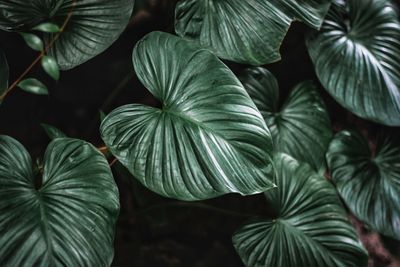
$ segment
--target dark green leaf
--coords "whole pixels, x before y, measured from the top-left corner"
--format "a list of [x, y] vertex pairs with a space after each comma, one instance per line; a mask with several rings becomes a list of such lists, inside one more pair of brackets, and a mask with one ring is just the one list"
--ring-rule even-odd
[[371, 151], [367, 140], [360, 133], [353, 131], [342, 131], [336, 135], [334, 139], [331, 143], [327, 155], [327, 160], [332, 173], [332, 179], [344, 201], [354, 215], [367, 224], [373, 229], [383, 234], [400, 240], [400, 142], [398, 133], [388, 132], [379, 136], [376, 145], [375, 152]]
[[60, 76], [60, 71], [58, 65], [56, 61], [53, 57], [49, 56], [43, 56], [42, 61], [41, 59], [41, 64], [46, 73], [55, 80], [59, 80]]
[[28, 78], [18, 83], [18, 87], [27, 92], [40, 95], [48, 95], [48, 90], [46, 86], [41, 82], [38, 80], [34, 78]]
[[101, 123], [104, 119], [105, 119], [106, 115], [102, 110], [99, 110], [99, 115]]
[[300, 161], [309, 163], [316, 171], [322, 172], [326, 169], [325, 158], [325, 154], [332, 136], [332, 132], [329, 117], [324, 104], [313, 83], [309, 81], [303, 82], [297, 85], [291, 92], [286, 100], [281, 107], [278, 106], [279, 102], [279, 90], [278, 83], [274, 76], [267, 70], [263, 68], [258, 67], [254, 68], [246, 69], [241, 76], [240, 79], [264, 118], [272, 134], [274, 146], [276, 151], [283, 152], [288, 154]]
[[59, 26], [53, 23], [45, 22], [46, 23], [42, 23], [34, 27], [33, 30], [35, 30], [48, 33], [55, 33], [60, 32], [60, 30]]
[[[5, 55], [3, 51], [0, 48], [0, 96], [2, 96], [4, 94], [8, 87], [9, 71], [8, 63]], [[0, 101], [1, 103], [1, 98]]]
[[327, 91], [342, 105], [358, 116], [387, 125], [400, 125], [400, 25], [396, 8], [392, 6], [391, 2], [386, 0], [351, 0], [347, 1], [337, 1], [332, 7], [320, 32], [313, 35], [308, 42], [308, 50], [315, 67], [316, 72], [321, 82]]
[[259, 219], [244, 226], [233, 237], [234, 245], [245, 264], [250, 267], [346, 267], [367, 267], [367, 254], [362, 246], [354, 229], [350, 223], [333, 186], [321, 176], [316, 174], [307, 164], [299, 163], [288, 155], [278, 154], [275, 159], [277, 174], [277, 189], [268, 191], [266, 196], [271, 206], [275, 208], [277, 217], [269, 219]]
[[37, 51], [41, 51], [44, 49], [44, 45], [43, 42], [37, 35], [29, 33], [20, 33], [27, 45], [31, 48]]
[[292, 21], [298, 19], [315, 28], [319, 28], [332, 0], [245, 0], [182, 0], [177, 3], [175, 22], [175, 29], [178, 35], [197, 40], [203, 47], [211, 49], [221, 58], [254, 65], [260, 65], [280, 60], [279, 48], [286, 33]]
[[[50, 49], [49, 54], [55, 58], [59, 66], [63, 70], [70, 69], [87, 61], [105, 50], [117, 39], [128, 23], [132, 12], [134, 0], [51, 0], [47, 1], [39, 0], [0, 0], [0, 29], [18, 31], [25, 29], [31, 29], [39, 25], [44, 22], [48, 22], [60, 25], [64, 24], [66, 18], [70, 18], [66, 26], [62, 31], [54, 46]], [[53, 34], [46, 34], [45, 39], [48, 44], [56, 36]]]
[[[15, 140], [6, 136], [0, 136], [0, 266], [95, 266], [106, 267], [110, 266], [113, 256], [113, 250], [114, 228], [119, 209], [119, 198], [117, 189], [107, 162], [103, 156], [91, 145], [83, 141], [67, 138], [60, 138], [51, 142], [47, 149], [44, 160], [43, 178], [35, 176], [32, 170], [32, 164], [30, 156], [23, 146]], [[36, 190], [35, 179], [42, 179], [42, 185]]]
[[53, 139], [67, 137], [65, 133], [62, 132], [62, 131], [55, 127], [47, 124], [42, 123], [41, 125], [44, 130], [50, 139]]
[[101, 126], [102, 137], [109, 149], [131, 173], [150, 189], [164, 196], [187, 200], [205, 199], [232, 192], [240, 193], [244, 195], [258, 193], [273, 187], [273, 166], [271, 162], [272, 142], [270, 134], [261, 115], [241, 84], [231, 71], [215, 56], [207, 50], [199, 50], [194, 43], [166, 33], [154, 32], [141, 39], [133, 51], [133, 62], [137, 76], [146, 87], [162, 104], [162, 109], [136, 104], [123, 106], [113, 111], [106, 117]]

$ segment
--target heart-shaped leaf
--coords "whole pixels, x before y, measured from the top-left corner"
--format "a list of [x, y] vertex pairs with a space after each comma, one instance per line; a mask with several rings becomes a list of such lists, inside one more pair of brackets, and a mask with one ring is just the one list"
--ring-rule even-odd
[[[132, 12], [134, 0], [50, 0], [46, 1], [38, 0], [0, 0], [0, 29], [7, 30], [18, 31], [31, 29], [43, 23], [52, 23], [62, 26], [67, 19], [67, 24], [62, 30], [59, 37], [50, 51], [50, 55], [54, 57], [61, 69], [66, 70], [83, 63], [107, 49], [119, 36], [126, 26], [128, 22]], [[58, 33], [45, 35], [48, 44]]]
[[279, 48], [285, 35], [292, 21], [296, 19], [303, 21], [312, 27], [319, 28], [332, 0], [283, 0], [277, 1], [269, 0], [180, 0], [176, 6], [175, 29], [178, 35], [197, 40], [202, 46], [213, 50], [219, 57], [233, 61], [255, 65], [263, 65], [280, 59]]
[[336, 135], [330, 145], [327, 155], [328, 165], [332, 173], [332, 178], [342, 198], [354, 215], [378, 232], [396, 239], [400, 240], [400, 144], [399, 135], [392, 132], [387, 132], [378, 136], [375, 150], [370, 149], [368, 142], [362, 135], [354, 131], [342, 131]]
[[30, 156], [23, 146], [15, 140], [7, 136], [0, 136], [0, 266], [109, 266], [113, 258], [113, 250], [114, 228], [119, 209], [118, 192], [107, 162], [103, 156], [91, 145], [83, 141], [67, 138], [59, 138], [50, 143], [45, 154], [42, 183], [39, 189], [34, 188], [39, 177], [35, 177]]
[[144, 37], [136, 46], [133, 53], [133, 63], [138, 77], [146, 87], [162, 104], [162, 109], [136, 104], [123, 106], [115, 110], [104, 119], [101, 126], [102, 137], [109, 149], [131, 173], [150, 189], [162, 195], [185, 200], [205, 199], [232, 192], [247, 194], [259, 193], [273, 187], [272, 179], [274, 171], [271, 163], [272, 141], [267, 127], [256, 107], [237, 78], [217, 57], [207, 50], [199, 50], [195, 43], [166, 33], [154, 32]]
[[349, 0], [347, 1], [337, 1], [332, 7], [320, 31], [312, 36], [308, 41], [308, 50], [318, 76], [325, 89], [342, 105], [358, 116], [387, 125], [400, 125], [400, 25], [397, 12], [389, 0]]
[[278, 154], [275, 159], [277, 174], [277, 182], [278, 188], [267, 192], [266, 196], [272, 207], [276, 209], [277, 217], [269, 219], [258, 219], [242, 227], [233, 237], [234, 245], [246, 266], [253, 267], [277, 266], [282, 267], [306, 266], [311, 267], [367, 267], [367, 254], [360, 242], [355, 231], [349, 221], [333, 186], [321, 176], [314, 173], [307, 164], [300, 163], [285, 154]]
[[9, 68], [7, 60], [5, 55], [3, 51], [0, 48], [0, 102], [1, 104], [1, 99], [6, 90], [7, 90], [8, 86], [9, 72]]
[[275, 150], [281, 152], [288, 154], [300, 161], [309, 163], [315, 170], [323, 172], [326, 168], [325, 159], [325, 154], [332, 136], [332, 132], [329, 117], [324, 104], [313, 83], [309, 81], [303, 82], [299, 84], [294, 88], [281, 106], [279, 98], [279, 89], [277, 79], [267, 70], [260, 67], [245, 70], [239, 78], [263, 116], [272, 134]]

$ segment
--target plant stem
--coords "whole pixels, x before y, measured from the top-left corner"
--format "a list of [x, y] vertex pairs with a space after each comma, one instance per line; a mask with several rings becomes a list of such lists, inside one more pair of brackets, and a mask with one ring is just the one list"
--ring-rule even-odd
[[19, 83], [33, 68], [47, 53], [54, 44], [58, 39], [65, 29], [68, 23], [72, 16], [74, 7], [75, 7], [76, 3], [77, 0], [73, 0], [71, 9], [67, 15], [67, 16], [60, 29], [60, 30], [49, 43], [45, 48], [35, 59], [26, 69], [9, 87], [0, 97], [0, 101], [1, 101], [15, 88], [16, 88]]

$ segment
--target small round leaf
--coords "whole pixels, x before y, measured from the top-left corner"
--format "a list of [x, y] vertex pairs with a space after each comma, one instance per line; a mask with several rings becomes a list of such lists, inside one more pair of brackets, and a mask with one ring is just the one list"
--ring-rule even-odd
[[28, 78], [18, 83], [18, 87], [27, 92], [40, 95], [48, 95], [48, 90], [46, 86], [41, 82], [38, 80], [34, 78]]
[[34, 27], [33, 30], [35, 30], [48, 33], [55, 33], [60, 32], [61, 28], [60, 30], [59, 26], [53, 23], [45, 22], [46, 23], [42, 23]]
[[49, 56], [43, 56], [41, 62], [41, 64], [45, 72], [51, 77], [55, 80], [59, 80], [60, 76], [60, 71], [58, 65], [56, 61], [53, 57]]
[[29, 33], [20, 33], [27, 45], [31, 48], [37, 51], [41, 51], [44, 49], [44, 45], [43, 42], [37, 35]]

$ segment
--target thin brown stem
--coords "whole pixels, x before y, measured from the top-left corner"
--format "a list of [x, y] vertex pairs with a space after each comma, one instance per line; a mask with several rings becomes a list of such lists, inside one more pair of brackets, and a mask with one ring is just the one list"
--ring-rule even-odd
[[60, 29], [60, 30], [48, 44], [44, 49], [35, 59], [26, 69], [9, 87], [0, 97], [0, 101], [4, 99], [14, 88], [16, 88], [19, 83], [33, 68], [47, 53], [54, 44], [58, 39], [65, 29], [68, 23], [71, 18], [73, 13], [73, 9], [75, 8], [76, 4], [76, 0], [73, 0], [72, 6], [70, 11], [69, 12]]
[[117, 158], [114, 158], [109, 164], [110, 168], [111, 167], [118, 161]]

